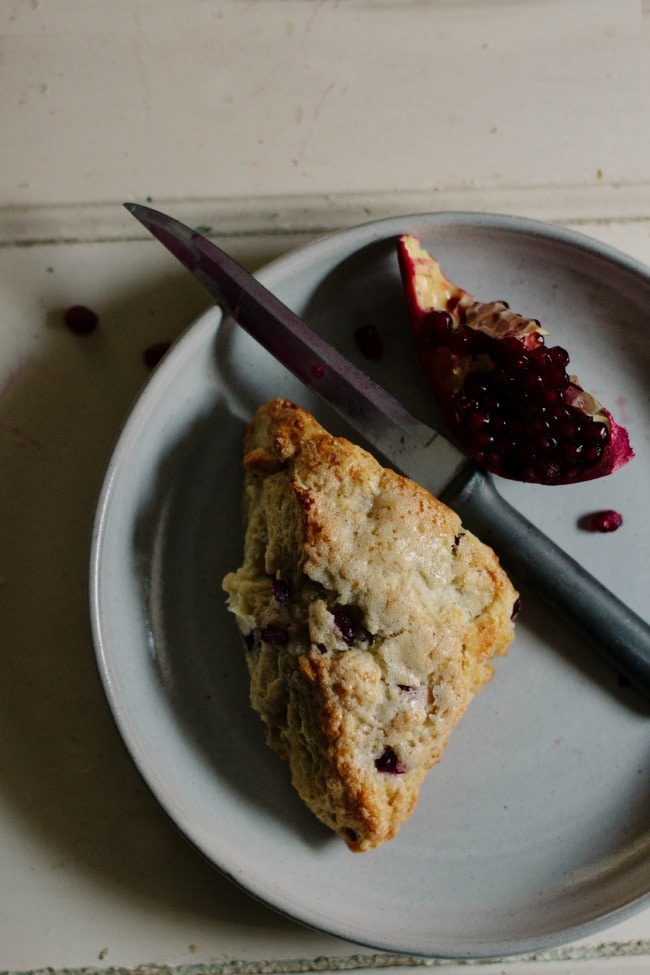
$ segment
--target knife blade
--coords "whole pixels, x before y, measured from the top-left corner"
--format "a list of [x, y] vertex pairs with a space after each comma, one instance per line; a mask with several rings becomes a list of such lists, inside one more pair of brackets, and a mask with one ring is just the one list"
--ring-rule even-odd
[[335, 409], [366, 441], [401, 472], [421, 484], [459, 514], [465, 527], [494, 548], [503, 564], [519, 586], [531, 589], [649, 699], [650, 695], [650, 626], [499, 495], [492, 476], [479, 470], [453, 443], [406, 411], [397, 400], [334, 349], [252, 275], [207, 238], [165, 214], [144, 205], [124, 203], [126, 209], [184, 265], [210, 292], [219, 306], [312, 391]]

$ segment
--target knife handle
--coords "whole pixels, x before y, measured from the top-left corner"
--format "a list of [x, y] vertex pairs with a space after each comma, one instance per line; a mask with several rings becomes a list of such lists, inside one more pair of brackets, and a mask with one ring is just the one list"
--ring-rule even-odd
[[478, 471], [463, 483], [452, 483], [441, 499], [458, 513], [466, 527], [495, 550], [504, 566], [516, 583], [530, 587], [603, 656], [646, 697], [650, 699], [650, 626], [525, 518], [498, 493], [491, 476]]

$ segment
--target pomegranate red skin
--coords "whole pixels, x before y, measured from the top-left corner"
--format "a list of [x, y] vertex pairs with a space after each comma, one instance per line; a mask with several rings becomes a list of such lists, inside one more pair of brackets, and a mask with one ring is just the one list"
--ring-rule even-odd
[[[501, 317], [498, 340], [516, 341], [527, 356], [537, 347], [544, 345], [545, 332], [537, 321], [510, 313], [505, 303], [478, 304], [473, 295], [449, 281], [441, 271], [437, 261], [421, 248], [419, 240], [411, 235], [404, 235], [397, 240], [398, 260], [418, 356], [443, 418], [457, 440], [481, 467], [501, 476], [532, 483], [565, 484], [595, 479], [611, 474], [634, 457], [626, 430], [617, 424], [609, 411], [583, 390], [575, 377], [568, 377], [565, 388], [554, 391], [559, 405], [578, 408], [587, 420], [592, 418], [607, 429], [607, 444], [597, 461], [586, 467], [574, 466], [561, 472], [550, 462], [546, 468], [538, 462], [536, 466], [523, 462], [518, 470], [504, 469], [498, 456], [478, 448], [468, 425], [480, 426], [480, 416], [464, 417], [458, 408], [458, 396], [471, 369], [471, 357], [450, 349], [447, 340], [432, 343], [430, 336], [432, 313], [447, 312], [451, 319], [451, 333], [466, 331], [481, 314], [497, 309]], [[454, 341], [459, 344], [457, 333]]]

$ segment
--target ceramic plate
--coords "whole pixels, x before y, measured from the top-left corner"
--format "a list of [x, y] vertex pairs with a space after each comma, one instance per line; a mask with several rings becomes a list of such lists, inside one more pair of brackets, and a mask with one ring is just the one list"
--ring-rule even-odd
[[[214, 865], [260, 900], [314, 928], [370, 947], [427, 956], [485, 957], [529, 951], [585, 936], [646, 904], [650, 886], [650, 730], [648, 706], [527, 591], [514, 647], [455, 730], [443, 761], [427, 778], [415, 813], [394, 840], [374, 852], [355, 855], [315, 820], [292, 792], [286, 766], [265, 745], [261, 724], [249, 708], [245, 662], [233, 621], [226, 612], [219, 580], [241, 560], [240, 441], [244, 422], [261, 402], [277, 394], [295, 399], [338, 434], [351, 432], [235, 325], [211, 307], [185, 334], [160, 364], [131, 414], [110, 464], [96, 521], [91, 578], [92, 615], [99, 665], [116, 722], [146, 782], [177, 825]], [[650, 343], [650, 272], [619, 254], [583, 237], [535, 222], [487, 215], [438, 214], [389, 219], [336, 234], [269, 265], [258, 276], [320, 332], [426, 421], [436, 420], [432, 401], [414, 356], [395, 256], [395, 236], [413, 231], [439, 259], [449, 276], [483, 299], [503, 298], [521, 312], [543, 320], [556, 342], [571, 350], [574, 370], [628, 429], [638, 457], [614, 476], [585, 485], [551, 488], [498, 482], [506, 497], [642, 615], [647, 612]], [[584, 533], [576, 523], [585, 512], [614, 507], [625, 517], [622, 529], [610, 535]], [[374, 324], [383, 336], [384, 355], [376, 364], [364, 361], [352, 335], [359, 324]]]

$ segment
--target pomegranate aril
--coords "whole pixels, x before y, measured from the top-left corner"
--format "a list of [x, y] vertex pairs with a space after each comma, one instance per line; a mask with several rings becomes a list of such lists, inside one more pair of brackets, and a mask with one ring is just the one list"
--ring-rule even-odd
[[546, 385], [545, 392], [553, 394], [553, 402], [558, 402], [561, 397], [560, 391], [564, 389], [568, 384], [569, 380], [562, 366], [551, 364], [544, 368], [542, 373], [543, 379]]
[[569, 417], [558, 422], [556, 429], [557, 429], [559, 435], [567, 440], [576, 439], [580, 436], [581, 428], [581, 423], [572, 417]]
[[523, 436], [525, 432], [525, 423], [523, 419], [518, 416], [513, 416], [509, 416], [507, 425], [503, 431], [503, 437], [514, 438], [512, 439], [517, 440]]
[[584, 453], [584, 445], [579, 442], [570, 442], [562, 444], [562, 456], [568, 463], [575, 464], [581, 460]]
[[622, 515], [618, 512], [612, 509], [608, 509], [589, 514], [583, 517], [579, 522], [580, 526], [586, 530], [597, 532], [606, 533], [617, 530], [623, 523]]
[[64, 314], [64, 320], [69, 329], [76, 334], [81, 335], [90, 334], [97, 327], [99, 320], [98, 315], [93, 311], [85, 306], [79, 305], [69, 307]]
[[291, 594], [289, 585], [281, 579], [274, 579], [271, 583], [271, 591], [275, 599], [280, 603], [287, 603], [290, 599]]
[[502, 400], [508, 400], [511, 396], [517, 392], [518, 381], [515, 377], [499, 366], [493, 373], [493, 383], [495, 388], [499, 393]]
[[529, 397], [534, 404], [539, 413], [544, 413], [559, 402], [560, 395], [555, 389], [551, 389], [546, 386], [543, 381], [542, 385]]
[[537, 416], [544, 408], [535, 392], [527, 390], [523, 392], [520, 384], [516, 393], [516, 398], [509, 405], [509, 409], [512, 415], [518, 415], [524, 418]]
[[380, 773], [395, 775], [406, 773], [407, 769], [406, 765], [400, 761], [396, 753], [392, 747], [387, 746], [381, 755], [375, 761], [375, 767]]
[[553, 363], [563, 366], [566, 366], [569, 362], [570, 356], [565, 348], [558, 346], [548, 347], [548, 353]]
[[547, 435], [543, 435], [535, 438], [535, 446], [538, 451], [544, 453], [549, 453], [554, 451], [558, 444], [558, 441], [553, 437]]
[[481, 404], [482, 409], [491, 415], [500, 412], [503, 405], [496, 389], [488, 392], [483, 396]]
[[508, 457], [513, 456], [520, 444], [520, 442], [511, 436], [505, 434], [510, 432], [506, 431], [496, 439], [494, 447], [494, 452], [497, 456]]
[[482, 399], [489, 391], [492, 384], [491, 376], [483, 372], [475, 372], [468, 377], [465, 384], [465, 393], [478, 399]]
[[517, 463], [526, 465], [534, 460], [535, 454], [535, 445], [533, 439], [528, 439], [517, 444], [514, 450], [514, 458]]
[[268, 625], [260, 629], [260, 638], [265, 642], [275, 646], [285, 646], [289, 640], [289, 634], [286, 629], [273, 625]]
[[347, 610], [343, 609], [339, 609], [334, 612], [334, 623], [339, 632], [341, 637], [346, 644], [350, 646], [354, 643], [356, 626], [352, 614]]
[[544, 345], [539, 345], [530, 352], [530, 359], [531, 363], [536, 370], [543, 371], [552, 365], [552, 359], [547, 349]]
[[528, 423], [526, 428], [528, 433], [535, 435], [547, 433], [549, 429], [549, 424], [542, 413], [538, 413], [532, 416]]
[[456, 398], [456, 409], [463, 414], [475, 413], [479, 408], [479, 401], [474, 397], [469, 396], [465, 393], [461, 393]]
[[476, 434], [475, 441], [478, 446], [484, 449], [488, 448], [494, 445], [495, 439], [488, 429], [485, 429], [480, 431]]
[[541, 374], [537, 372], [529, 371], [521, 380], [521, 388], [530, 394], [535, 393], [542, 390], [543, 382]]
[[583, 456], [586, 465], [589, 466], [595, 464], [601, 457], [605, 448], [605, 445], [595, 444], [585, 448]]
[[474, 355], [479, 355], [481, 354], [488, 355], [492, 353], [497, 343], [493, 337], [480, 330], [474, 330], [472, 336], [471, 350]]
[[439, 346], [446, 343], [451, 332], [452, 328], [452, 318], [446, 311], [430, 311], [422, 323], [423, 336], [426, 342], [433, 347]]
[[572, 414], [570, 409], [561, 403], [548, 408], [548, 414], [549, 420], [558, 423], [561, 421], [565, 421], [572, 420]]
[[603, 423], [596, 421], [592, 421], [586, 425], [583, 434], [585, 441], [590, 444], [607, 444], [610, 435], [608, 427]]
[[561, 477], [561, 469], [556, 460], [552, 459], [542, 459], [534, 463], [534, 468], [538, 476], [543, 480], [549, 483], [557, 482]]
[[521, 352], [512, 357], [507, 363], [507, 368], [510, 373], [516, 380], [530, 369], [530, 359], [525, 353]]
[[469, 354], [472, 348], [473, 340], [472, 330], [464, 325], [452, 331], [448, 341], [448, 346], [450, 351], [457, 355]]
[[490, 417], [489, 413], [478, 411], [469, 415], [466, 421], [468, 428], [473, 431], [478, 431], [483, 429], [490, 421]]
[[506, 363], [522, 355], [526, 358], [525, 350], [521, 340], [513, 336], [507, 336], [499, 341], [497, 346], [496, 353], [499, 361]]

